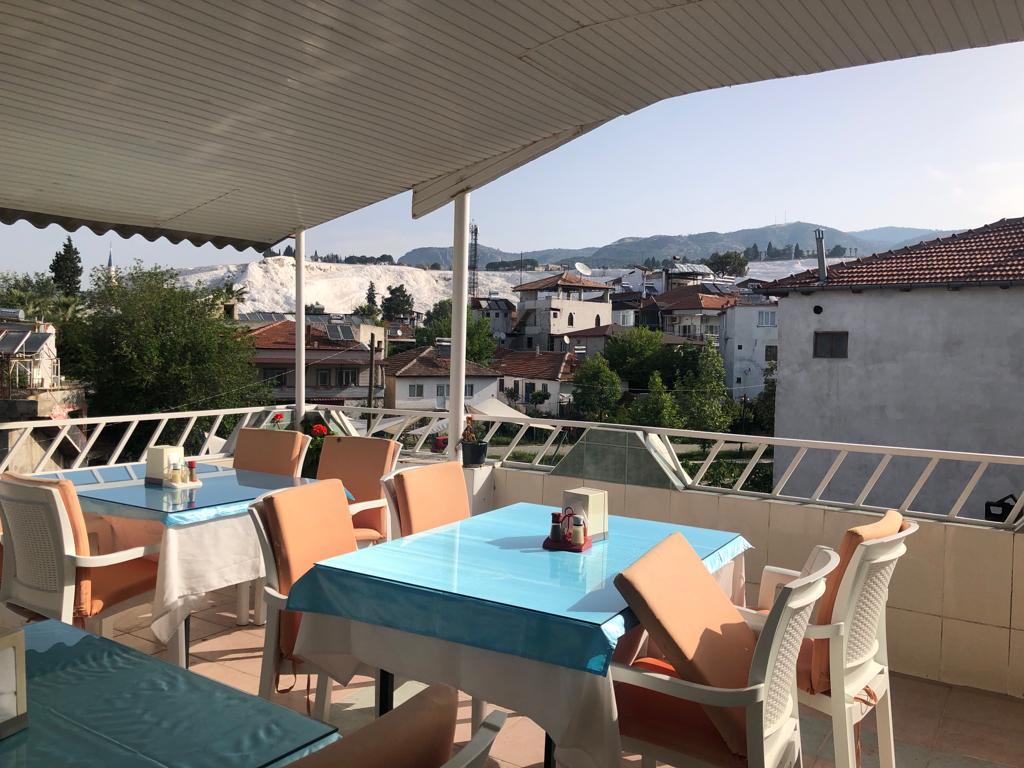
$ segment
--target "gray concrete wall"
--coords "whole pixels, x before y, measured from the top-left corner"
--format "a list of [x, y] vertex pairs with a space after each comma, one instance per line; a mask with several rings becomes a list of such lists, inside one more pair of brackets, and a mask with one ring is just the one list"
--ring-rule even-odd
[[[775, 433], [782, 437], [1021, 455], [1024, 451], [1024, 288], [981, 288], [947, 289], [877, 290], [855, 294], [848, 292], [819, 292], [806, 296], [791, 294], [779, 303], [779, 371]], [[944, 512], [954, 503], [974, 466], [942, 461], [912, 507], [923, 511]], [[980, 518], [985, 501], [1024, 491], [1024, 471], [989, 468], [961, 513]], [[924, 460], [894, 460], [867, 504], [899, 505], [925, 465]], [[836, 501], [852, 501], [878, 460], [849, 457], [823, 496]], [[814, 451], [807, 455], [785, 492], [811, 493], [835, 454]], [[813, 359], [814, 331], [849, 331], [849, 350], [847, 359]], [[776, 452], [776, 480], [784, 470], [790, 452]]]

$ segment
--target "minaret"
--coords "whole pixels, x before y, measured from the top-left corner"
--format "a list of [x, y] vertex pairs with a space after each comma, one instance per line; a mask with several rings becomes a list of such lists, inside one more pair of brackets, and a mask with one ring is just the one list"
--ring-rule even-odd
[[113, 279], [115, 272], [112, 259], [112, 244], [108, 244], [108, 254], [107, 271], [110, 278]]

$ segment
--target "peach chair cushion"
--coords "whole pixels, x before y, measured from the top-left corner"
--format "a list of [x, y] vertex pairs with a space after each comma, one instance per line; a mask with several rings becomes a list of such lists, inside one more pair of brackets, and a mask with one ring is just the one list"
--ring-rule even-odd
[[457, 462], [444, 462], [395, 473], [393, 480], [401, 532], [404, 536], [431, 529], [470, 517], [468, 493], [461, 464]]
[[[818, 602], [815, 624], [830, 624], [840, 585], [856, 550], [862, 543], [892, 536], [905, 528], [902, 514], [890, 509], [882, 518], [872, 523], [851, 528], [845, 532], [838, 549], [840, 560], [838, 565], [826, 578], [826, 590]], [[801, 652], [811, 654], [810, 662], [805, 658], [803, 663], [805, 671], [798, 681], [803, 689], [811, 693], [825, 693], [830, 690], [829, 659], [829, 640], [817, 639], [810, 644], [810, 648]]]
[[[383, 498], [381, 479], [393, 470], [401, 446], [396, 441], [382, 438], [338, 436], [327, 436], [324, 441], [317, 471], [317, 479], [337, 478], [341, 480], [354, 497], [357, 503]], [[379, 540], [386, 535], [386, 506], [357, 512], [353, 517], [357, 540]]]
[[[672, 533], [614, 579], [614, 584], [680, 678], [696, 683], [723, 688], [743, 688], [747, 683], [757, 638], [691, 546], [681, 534]], [[738, 755], [746, 755], [746, 717], [743, 708], [706, 707], [706, 714], [732, 752]]]
[[155, 590], [157, 577], [158, 564], [152, 560], [142, 558], [91, 570], [91, 602], [87, 616], [95, 616], [105, 609], [136, 596]]
[[451, 758], [457, 717], [457, 692], [448, 686], [434, 685], [427, 688], [384, 716], [351, 733], [346, 733], [343, 738], [294, 763], [295, 768], [346, 768], [353, 765], [362, 768], [439, 768]]
[[[18, 482], [57, 490], [63, 503], [72, 532], [76, 555], [87, 556], [91, 554], [86, 523], [74, 485], [71, 481], [12, 474], [7, 476]], [[88, 568], [78, 568], [76, 575], [76, 590], [74, 608], [74, 617], [87, 617], [92, 615], [92, 588], [94, 569]]]
[[[317, 561], [356, 550], [356, 541], [348, 503], [340, 480], [330, 479], [279, 491], [263, 498], [263, 508], [267, 534], [273, 551], [278, 580], [278, 590], [286, 596], [291, 588]], [[280, 649], [285, 658], [293, 658], [294, 646], [300, 623], [300, 614], [284, 610], [280, 620]]]
[[[704, 709], [698, 704], [676, 697], [626, 684], [616, 683], [615, 690], [620, 732], [624, 737], [636, 739], [687, 755], [704, 763], [731, 768], [747, 765], [746, 760], [731, 751]], [[632, 667], [679, 678], [678, 673], [668, 661], [657, 658], [639, 658]]]
[[239, 433], [236, 443], [233, 465], [235, 469], [291, 476], [297, 475], [301, 468], [300, 463], [303, 457], [303, 448], [306, 442], [306, 436], [299, 432], [290, 430], [283, 430], [244, 428]]

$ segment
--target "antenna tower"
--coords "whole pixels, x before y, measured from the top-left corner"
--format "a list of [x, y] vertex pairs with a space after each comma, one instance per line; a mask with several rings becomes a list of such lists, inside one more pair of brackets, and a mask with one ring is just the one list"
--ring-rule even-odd
[[478, 228], [474, 222], [470, 227], [469, 266], [469, 297], [476, 297], [478, 289]]

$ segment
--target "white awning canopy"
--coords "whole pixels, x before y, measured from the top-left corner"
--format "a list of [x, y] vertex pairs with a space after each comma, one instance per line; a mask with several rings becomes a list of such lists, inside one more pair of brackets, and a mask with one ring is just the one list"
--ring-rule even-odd
[[414, 216], [421, 216], [596, 127], [662, 99], [718, 87], [1024, 39], [1024, 0], [859, 0], [803, 3], [720, 0], [677, 1], [535, 0], [385, 0], [365, 4], [349, 0], [112, 3], [95, 0], [10, 0], [0, 5], [0, 136], [0, 221], [46, 224], [226, 245], [259, 247], [412, 188]]

